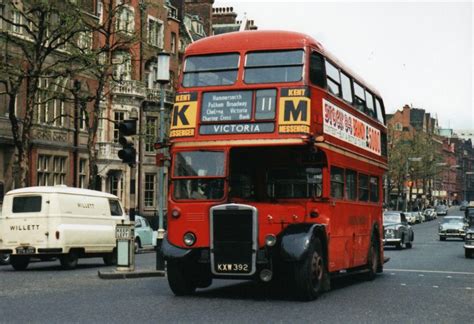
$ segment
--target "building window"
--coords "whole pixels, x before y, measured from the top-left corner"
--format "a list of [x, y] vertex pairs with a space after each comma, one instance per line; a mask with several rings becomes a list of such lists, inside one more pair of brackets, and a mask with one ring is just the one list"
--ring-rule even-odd
[[54, 123], [57, 127], [58, 126], [66, 127], [65, 122], [65, 103], [64, 101], [59, 99], [55, 99], [53, 102], [54, 116]]
[[[0, 3], [0, 17], [3, 17], [4, 15], [4, 8], [2, 3]], [[0, 30], [3, 30], [3, 19], [0, 19]]]
[[119, 197], [120, 198], [121, 198], [119, 195], [119, 190], [121, 194], [123, 191], [123, 178], [117, 174], [115, 175], [110, 176], [110, 193]]
[[86, 170], [87, 164], [87, 160], [85, 159], [80, 159], [79, 162], [79, 188], [86, 188], [86, 182], [87, 174]]
[[21, 26], [22, 20], [21, 14], [17, 9], [13, 8], [11, 12], [11, 20], [12, 18], [11, 31], [14, 33], [21, 34], [21, 29], [20, 24]]
[[38, 156], [37, 167], [37, 185], [40, 186], [46, 186], [50, 185], [50, 164], [51, 156], [47, 155], [40, 155]]
[[155, 199], [156, 175], [154, 174], [145, 174], [145, 180], [144, 201], [144, 206], [147, 207], [155, 207]]
[[146, 127], [145, 134], [146, 132], [145, 145], [145, 151], [148, 152], [154, 152], [154, 145], [156, 141], [157, 137], [157, 118], [153, 117], [147, 117], [146, 120]]
[[53, 159], [53, 185], [56, 185], [65, 184], [66, 174], [66, 157], [61, 157], [55, 156]]
[[114, 52], [112, 61], [113, 65], [113, 77], [115, 81], [131, 80], [132, 69], [131, 58], [130, 53], [123, 51], [119, 51], [115, 53]]
[[117, 31], [126, 33], [131, 34], [134, 32], [134, 22], [135, 24], [134, 17], [134, 12], [133, 8], [127, 5], [121, 4], [119, 10], [118, 8], [116, 24]]
[[104, 10], [103, 2], [102, 0], [98, 0], [97, 5], [97, 15], [99, 18], [99, 24], [102, 24], [103, 22], [103, 8]]
[[344, 170], [340, 168], [336, 167], [331, 167], [331, 196], [335, 198], [342, 198], [343, 196], [344, 184]]
[[118, 126], [124, 119], [124, 112], [117, 112], [117, 110], [114, 114], [114, 142], [118, 144], [119, 134], [120, 136]]
[[91, 50], [92, 48], [92, 32], [88, 31], [84, 31], [79, 33], [77, 42], [77, 46], [81, 49], [85, 51], [87, 50]]
[[171, 53], [175, 54], [176, 52], [176, 48], [177, 48], [176, 44], [177, 42], [177, 38], [176, 33], [172, 32], [171, 35], [171, 43], [170, 45], [171, 49]]
[[155, 18], [149, 16], [148, 21], [148, 43], [154, 46], [156, 46], [162, 48], [163, 46], [163, 26], [162, 22], [161, 22]]
[[86, 124], [87, 126], [86, 117], [85, 107], [82, 106], [82, 105], [78, 108], [79, 110], [79, 117], [78, 115], [79, 121], [79, 129], [84, 131], [85, 129], [86, 131]]
[[37, 124], [48, 124], [50, 117], [50, 109], [53, 106], [48, 103], [48, 96], [49, 82], [48, 78], [40, 78], [38, 86], [38, 92], [36, 106], [37, 104]]

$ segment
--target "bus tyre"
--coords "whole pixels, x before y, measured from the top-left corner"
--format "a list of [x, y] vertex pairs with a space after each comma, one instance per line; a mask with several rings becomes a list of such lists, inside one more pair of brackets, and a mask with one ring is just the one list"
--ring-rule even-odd
[[73, 251], [68, 252], [70, 253], [61, 256], [60, 259], [60, 263], [63, 269], [66, 270], [70, 270], [75, 269], [78, 263], [78, 257], [77, 252]]
[[4, 253], [0, 253], [0, 265], [6, 265], [10, 263], [10, 256], [12, 256], [8, 253], [2, 254]]
[[30, 258], [29, 256], [22, 256], [12, 255], [10, 259], [10, 263], [15, 270], [25, 270], [29, 264]]
[[170, 288], [176, 296], [180, 296], [193, 294], [195, 291], [197, 286], [193, 279], [192, 273], [185, 270], [190, 268], [186, 267], [184, 263], [177, 261], [173, 260], [169, 260], [167, 263], [167, 275], [168, 281]]
[[380, 262], [380, 252], [375, 236], [373, 235], [371, 240], [371, 244], [369, 248], [368, 254], [367, 265], [368, 271], [365, 276], [366, 280], [374, 280], [378, 271], [378, 266]]
[[308, 249], [306, 258], [299, 262], [295, 263], [294, 274], [294, 280], [297, 297], [307, 301], [316, 299], [324, 290], [329, 289], [329, 279], [326, 266], [326, 263], [323, 256], [321, 243], [318, 238], [314, 238]]

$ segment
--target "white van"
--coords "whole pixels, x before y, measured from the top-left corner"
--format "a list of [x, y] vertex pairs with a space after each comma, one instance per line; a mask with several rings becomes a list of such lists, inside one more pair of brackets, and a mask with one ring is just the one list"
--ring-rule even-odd
[[116, 248], [115, 230], [116, 224], [129, 223], [128, 217], [124, 212], [118, 197], [111, 194], [97, 191], [59, 186], [50, 187], [46, 186], [31, 187], [9, 191], [4, 198], [3, 211], [0, 223], [0, 253], [10, 254], [10, 262], [15, 270], [25, 270], [32, 257], [43, 259], [58, 257], [63, 268], [72, 269], [76, 267], [79, 258], [90, 257], [103, 257], [105, 264], [110, 265], [114, 264], [116, 259]]

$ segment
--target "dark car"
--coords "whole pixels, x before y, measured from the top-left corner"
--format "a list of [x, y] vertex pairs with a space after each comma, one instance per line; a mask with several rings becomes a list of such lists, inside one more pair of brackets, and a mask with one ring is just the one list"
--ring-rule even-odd
[[467, 223], [468, 227], [466, 231], [464, 247], [465, 253], [465, 257], [468, 258], [472, 258], [474, 255], [474, 207], [467, 207], [465, 211], [465, 222]]
[[388, 211], [383, 214], [384, 236], [384, 246], [393, 245], [398, 249], [402, 249], [404, 247], [411, 248], [414, 240], [414, 233], [412, 227], [408, 223], [406, 217], [404, 213], [399, 211]]
[[467, 226], [465, 222], [465, 218], [462, 216], [445, 216], [442, 221], [439, 225], [439, 232], [438, 230], [440, 240], [443, 241], [447, 238], [459, 238], [464, 239], [466, 233], [465, 231]]
[[436, 208], [436, 214], [440, 216], [442, 215], [445, 216], [448, 214], [448, 207], [445, 205], [438, 205]]

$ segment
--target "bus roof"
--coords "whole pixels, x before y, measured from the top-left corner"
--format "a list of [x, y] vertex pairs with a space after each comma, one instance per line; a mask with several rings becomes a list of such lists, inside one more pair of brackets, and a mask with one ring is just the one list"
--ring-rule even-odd
[[326, 57], [364, 86], [371, 90], [374, 94], [380, 97], [380, 93], [362, 78], [345, 65], [327, 50], [322, 45], [322, 44], [310, 36], [302, 33], [287, 31], [256, 30], [254, 31], [247, 31], [227, 33], [208, 37], [199, 40], [189, 45], [186, 49], [186, 56], [191, 55], [198, 55], [216, 53], [240, 52], [249, 50], [253, 51], [301, 48], [309, 46], [315, 49]]

